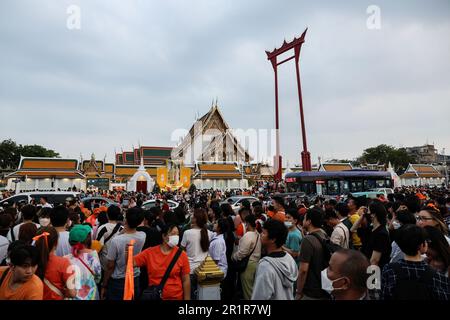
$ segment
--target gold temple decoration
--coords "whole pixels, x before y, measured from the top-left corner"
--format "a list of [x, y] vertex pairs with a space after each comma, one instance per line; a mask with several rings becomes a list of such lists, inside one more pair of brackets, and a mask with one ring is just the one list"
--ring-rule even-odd
[[212, 258], [208, 255], [202, 263], [195, 271], [199, 284], [208, 285], [214, 284], [218, 284], [224, 277], [224, 273], [217, 265]]

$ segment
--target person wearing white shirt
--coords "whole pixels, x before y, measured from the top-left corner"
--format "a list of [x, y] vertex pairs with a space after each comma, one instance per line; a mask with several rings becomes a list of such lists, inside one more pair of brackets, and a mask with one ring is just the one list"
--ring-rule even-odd
[[9, 242], [7, 238], [3, 236], [0, 236], [0, 265], [4, 261], [7, 255], [7, 251], [9, 244]]
[[48, 201], [47, 197], [44, 196], [40, 198], [40, 204], [42, 208], [52, 208], [53, 206], [46, 201]]
[[214, 223], [214, 228], [215, 234], [211, 241], [209, 251], [211, 258], [215, 261], [218, 266], [224, 273], [225, 278], [227, 274], [228, 264], [226, 254], [226, 243], [223, 234], [228, 231], [228, 222], [225, 218], [221, 218]]
[[343, 248], [348, 249], [349, 247], [350, 233], [347, 227], [342, 221], [346, 219], [344, 217], [341, 221], [334, 210], [327, 210], [325, 214], [325, 221], [327, 225], [333, 228], [333, 231], [330, 238], [331, 242], [338, 245]]
[[72, 248], [69, 242], [69, 233], [67, 230], [71, 221], [69, 218], [69, 212], [67, 208], [63, 206], [58, 206], [51, 210], [50, 217], [51, 223], [54, 228], [58, 231], [59, 237], [56, 250], [55, 255], [60, 257], [68, 255], [72, 253]]
[[7, 238], [9, 242], [12, 242], [18, 240], [20, 227], [24, 224], [29, 223], [33, 223], [35, 224], [37, 228], [41, 228], [39, 224], [33, 222], [34, 219], [36, 215], [36, 209], [34, 206], [30, 205], [25, 205], [21, 210], [22, 216], [23, 218], [23, 222], [17, 225], [11, 229], [8, 233]]
[[181, 243], [181, 247], [186, 249], [190, 266], [191, 282], [191, 299], [196, 300], [197, 281], [195, 271], [206, 258], [207, 257], [211, 238], [213, 237], [213, 233], [207, 229], [207, 212], [203, 209], [195, 209], [191, 224], [192, 228], [184, 232]]

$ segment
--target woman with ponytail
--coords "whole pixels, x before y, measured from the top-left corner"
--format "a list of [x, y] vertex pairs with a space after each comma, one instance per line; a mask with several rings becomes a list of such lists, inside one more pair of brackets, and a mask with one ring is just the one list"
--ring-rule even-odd
[[91, 249], [92, 238], [92, 228], [86, 224], [77, 224], [71, 229], [69, 235], [69, 242], [73, 252], [67, 256], [74, 267], [75, 273], [75, 287], [77, 290], [77, 295], [73, 298], [76, 300], [99, 300], [99, 291], [97, 285], [101, 279], [101, 265], [97, 251]]
[[181, 243], [181, 247], [186, 249], [190, 266], [191, 284], [191, 299], [196, 300], [197, 279], [196, 278], [195, 271], [206, 258], [208, 254], [209, 246], [213, 233], [207, 229], [207, 213], [203, 208], [194, 209], [194, 214], [191, 221], [191, 229], [184, 232]]
[[33, 238], [34, 244], [38, 250], [40, 255], [40, 261], [37, 268], [36, 275], [44, 282], [43, 300], [62, 300], [66, 298], [73, 298], [76, 296], [77, 292], [73, 284], [74, 274], [74, 270], [70, 263], [69, 259], [55, 255], [59, 234], [55, 228], [46, 226], [39, 229], [35, 237]]

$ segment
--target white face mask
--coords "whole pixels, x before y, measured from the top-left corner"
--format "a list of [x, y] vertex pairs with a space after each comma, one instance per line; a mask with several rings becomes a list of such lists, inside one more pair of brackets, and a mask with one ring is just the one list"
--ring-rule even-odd
[[50, 219], [48, 218], [39, 218], [39, 224], [43, 227], [47, 227], [50, 223]]
[[394, 229], [399, 229], [401, 226], [401, 224], [397, 221], [394, 220], [392, 224], [393, 224]]
[[323, 290], [330, 294], [334, 291], [343, 289], [341, 288], [335, 288], [333, 287], [333, 283], [343, 278], [344, 277], [341, 277], [332, 281], [332, 280], [329, 279], [327, 273], [327, 268], [321, 271], [321, 285]]
[[292, 222], [289, 221], [285, 221], [284, 223], [287, 228], [288, 228], [292, 227]]
[[173, 236], [169, 236], [169, 238], [168, 245], [173, 248], [174, 247], [178, 245], [179, 241], [179, 236], [177, 235], [171, 235]]

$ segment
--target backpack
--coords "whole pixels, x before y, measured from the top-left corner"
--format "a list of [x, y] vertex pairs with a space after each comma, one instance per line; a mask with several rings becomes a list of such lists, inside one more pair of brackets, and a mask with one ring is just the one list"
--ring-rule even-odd
[[396, 277], [396, 285], [392, 291], [392, 300], [432, 300], [434, 295], [431, 288], [433, 285], [433, 278], [436, 272], [428, 266], [425, 267], [425, 269], [419, 278], [413, 279], [408, 278], [408, 272], [402, 269], [402, 265], [399, 263], [392, 263], [391, 265]]
[[323, 252], [324, 264], [323, 268], [327, 268], [329, 264], [329, 262], [333, 253], [341, 249], [342, 249], [342, 247], [332, 242], [331, 242], [329, 238], [323, 239], [316, 233], [315, 232], [310, 234], [315, 237], [320, 243], [322, 246]]

